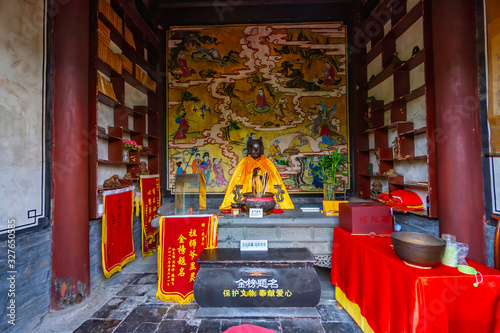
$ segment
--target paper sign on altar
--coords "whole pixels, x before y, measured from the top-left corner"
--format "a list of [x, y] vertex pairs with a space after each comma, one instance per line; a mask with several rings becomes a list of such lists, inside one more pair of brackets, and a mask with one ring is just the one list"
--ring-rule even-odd
[[125, 264], [134, 260], [135, 256], [133, 241], [133, 209], [134, 187], [128, 187], [123, 189], [107, 191], [103, 192], [104, 208], [104, 213], [102, 219], [102, 263], [104, 275], [109, 278], [115, 273], [120, 271]]
[[182, 215], [180, 216], [165, 216], [160, 219], [160, 238], [158, 254], [158, 270], [159, 278], [156, 296], [166, 302], [176, 302], [181, 304], [185, 304], [194, 300], [193, 289], [195, 278], [200, 266], [196, 262], [201, 252], [206, 248], [217, 248], [217, 233], [218, 215]]
[[157, 211], [161, 203], [161, 197], [159, 179], [159, 175], [147, 175], [145, 176], [140, 176], [141, 203], [142, 213], [141, 223], [142, 227], [142, 251], [143, 259], [155, 253], [157, 249], [158, 239], [157, 235], [159, 230], [151, 226], [151, 222], [156, 216]]

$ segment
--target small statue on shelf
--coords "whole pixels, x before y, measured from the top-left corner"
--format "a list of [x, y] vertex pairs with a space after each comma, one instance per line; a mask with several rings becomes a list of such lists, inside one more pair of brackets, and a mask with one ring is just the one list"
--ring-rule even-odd
[[397, 171], [396, 173], [395, 169], [391, 169], [389, 170], [385, 172], [384, 171], [384, 175], [389, 176], [397, 176]]
[[373, 125], [371, 121], [371, 108], [369, 108], [365, 113], [363, 117], [363, 118], [366, 122], [368, 127], [368, 129], [372, 129], [373, 127]]
[[153, 150], [151, 148], [147, 146], [143, 146], [141, 149], [141, 152], [148, 154], [149, 154], [153, 153]]
[[105, 188], [116, 188], [121, 186], [121, 184], [119, 180], [119, 176], [115, 174], [111, 177], [105, 180], [103, 186]]
[[147, 163], [143, 161], [141, 163], [140, 161], [139, 167], [140, 175], [149, 175], [150, 173], [149, 168], [148, 170]]
[[381, 183], [378, 181], [376, 181], [372, 183], [372, 187], [371, 192], [370, 199], [376, 200], [380, 197], [379, 196], [382, 191], [383, 187]]
[[129, 172], [128, 172], [124, 175], [123, 179], [126, 180], [131, 180], [133, 177], [131, 173]]
[[398, 52], [394, 52], [393, 55], [392, 63], [393, 63], [396, 68], [401, 62], [401, 61], [398, 56]]
[[392, 141], [394, 152], [394, 159], [398, 159], [399, 153], [399, 148], [398, 139], [397, 137]]
[[412, 56], [415, 56], [420, 50], [420, 49], [418, 45], [414, 47], [412, 51]]

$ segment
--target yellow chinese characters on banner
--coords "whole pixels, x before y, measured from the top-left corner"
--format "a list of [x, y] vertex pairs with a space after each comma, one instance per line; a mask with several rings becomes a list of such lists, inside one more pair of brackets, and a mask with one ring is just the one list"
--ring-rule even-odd
[[140, 182], [142, 215], [141, 221], [142, 227], [142, 248], [143, 258], [144, 258], [155, 253], [157, 249], [158, 237], [157, 238], [158, 230], [151, 226], [151, 221], [156, 217], [158, 208], [161, 204], [159, 175], [148, 175], [146, 176], [141, 176]]
[[196, 261], [201, 253], [205, 248], [216, 248], [218, 215], [191, 215], [189, 216], [170, 216], [162, 217], [160, 221], [160, 239], [158, 257], [158, 267], [159, 277], [158, 288], [156, 296], [166, 302], [177, 302], [181, 304], [185, 304], [194, 300], [193, 289], [194, 283], [199, 267]]

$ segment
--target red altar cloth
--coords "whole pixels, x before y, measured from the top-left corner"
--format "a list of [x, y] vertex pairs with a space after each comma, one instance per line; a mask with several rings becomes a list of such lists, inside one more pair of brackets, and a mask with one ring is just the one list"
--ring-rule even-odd
[[483, 274], [484, 281], [476, 287], [472, 286], [476, 281], [475, 276], [462, 274], [455, 268], [440, 265], [431, 269], [422, 269], [406, 265], [393, 251], [391, 238], [370, 237], [365, 235], [352, 235], [337, 226], [334, 230], [332, 258], [331, 282], [342, 290], [350, 301], [358, 305], [363, 315], [374, 332], [416, 332], [500, 332], [500, 271], [491, 268], [471, 260], [467, 260], [470, 265]]

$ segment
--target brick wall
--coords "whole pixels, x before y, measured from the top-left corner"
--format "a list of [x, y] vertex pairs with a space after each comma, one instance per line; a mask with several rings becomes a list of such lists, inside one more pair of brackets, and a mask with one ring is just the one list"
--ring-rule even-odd
[[7, 241], [0, 240], [0, 266], [2, 270], [0, 281], [0, 304], [2, 304], [0, 311], [0, 332], [24, 332], [27, 324], [37, 320], [48, 312], [50, 305], [52, 258], [52, 232], [50, 226], [44, 229], [25, 233], [16, 236], [15, 257], [16, 272], [15, 289], [15, 303], [16, 309], [15, 326], [10, 325], [8, 321], [6, 304], [8, 299], [9, 285], [7, 278]]

